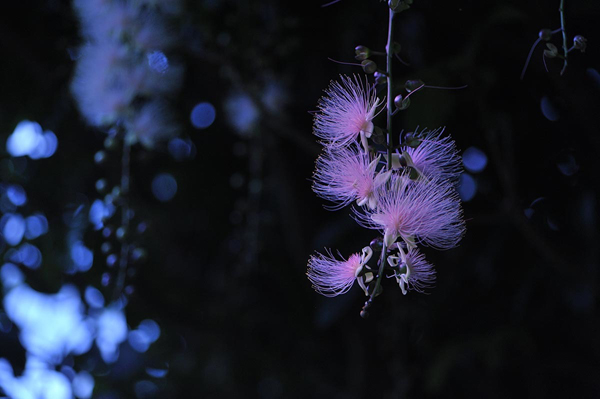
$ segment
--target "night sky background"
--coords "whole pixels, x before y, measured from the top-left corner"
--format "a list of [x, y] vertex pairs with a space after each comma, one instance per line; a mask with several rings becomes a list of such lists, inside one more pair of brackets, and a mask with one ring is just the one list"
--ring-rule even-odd
[[[73, 370], [87, 370], [95, 379], [93, 398], [363, 398], [600, 397], [600, 241], [598, 224], [600, 175], [600, 90], [599, 1], [565, 0], [566, 29], [570, 46], [576, 33], [588, 38], [587, 52], [571, 51], [565, 75], [560, 76], [562, 61], [547, 60], [548, 73], [542, 61], [543, 43], [536, 50], [523, 80], [518, 77], [540, 28], [560, 28], [559, 1], [449, 1], [415, 0], [411, 9], [397, 16], [395, 38], [402, 46], [401, 57], [411, 65], [394, 64], [396, 83], [419, 78], [431, 86], [469, 86], [461, 90], [423, 90], [413, 96], [411, 107], [395, 116], [394, 138], [404, 131], [444, 126], [461, 151], [474, 147], [486, 156], [486, 167], [465, 179], [476, 186], [475, 196], [463, 203], [467, 232], [459, 247], [446, 251], [423, 250], [438, 272], [436, 284], [426, 296], [412, 291], [404, 297], [393, 280], [384, 281], [384, 293], [375, 299], [369, 319], [358, 317], [365, 298], [358, 286], [343, 296], [328, 299], [314, 292], [305, 274], [310, 254], [331, 247], [345, 255], [358, 251], [378, 235], [355, 224], [349, 207], [332, 213], [311, 190], [311, 177], [321, 148], [312, 132], [313, 115], [324, 89], [341, 74], [362, 74], [361, 68], [328, 61], [354, 62], [354, 47], [360, 44], [383, 52], [387, 36], [387, 5], [376, 0], [344, 0], [322, 9], [320, 1], [205, 1], [189, 1], [172, 26], [179, 38], [169, 57], [185, 67], [182, 87], [172, 99], [180, 135], [191, 147], [187, 157], [175, 157], [164, 142], [150, 151], [138, 145], [132, 148], [130, 206], [136, 213], [131, 225], [145, 224], [146, 232], [131, 234], [131, 242], [147, 251], [147, 261], [130, 265], [125, 313], [130, 328], [149, 318], [160, 325], [161, 337], [144, 352], [133, 351], [126, 340], [115, 363], [105, 364], [96, 349], [64, 360]], [[3, 185], [18, 184], [28, 193], [22, 213], [42, 212], [48, 219], [48, 233], [32, 241], [42, 251], [42, 265], [34, 270], [18, 265], [32, 289], [53, 294], [68, 282], [82, 291], [91, 284], [109, 298], [115, 271], [108, 267], [100, 246], [111, 241], [89, 225], [77, 226], [95, 259], [87, 272], [65, 273], [69, 255], [67, 239], [74, 227], [66, 221], [99, 197], [95, 181], [105, 177], [111, 186], [119, 185], [120, 150], [107, 150], [106, 160], [98, 165], [93, 156], [104, 147], [105, 131], [85, 125], [70, 92], [78, 49], [84, 42], [69, 1], [39, 0], [8, 4], [0, 13], [0, 178]], [[21, 120], [32, 120], [56, 134], [59, 148], [51, 158], [37, 160], [9, 155], [3, 144]], [[0, 357], [9, 360], [17, 376], [24, 371], [25, 357], [17, 325], [11, 325], [1, 309]], [[151, 188], [154, 177], [165, 172], [177, 180], [177, 193], [170, 201], [159, 201]], [[189, 121], [192, 108], [205, 101], [216, 109], [214, 124], [199, 130]], [[240, 129], [233, 120], [249, 113], [253, 122]], [[148, 375], [147, 367], [168, 371], [163, 377]], [[562, 42], [559, 33], [551, 41], [560, 49]], [[6, 242], [0, 248], [3, 257], [11, 247]], [[120, 220], [108, 221], [107, 226], [116, 229]], [[275, 101], [264, 98], [275, 89]], [[383, 68], [385, 59], [373, 57]], [[384, 115], [375, 125], [384, 126]]]

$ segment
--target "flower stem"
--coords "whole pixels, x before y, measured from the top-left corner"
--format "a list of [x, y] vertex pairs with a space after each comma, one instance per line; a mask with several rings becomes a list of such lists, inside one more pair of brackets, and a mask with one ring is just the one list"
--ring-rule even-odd
[[[392, 68], [393, 54], [392, 50], [393, 36], [393, 21], [395, 13], [390, 7], [389, 12], [388, 39], [386, 47], [387, 59], [387, 67], [386, 71], [387, 77], [387, 128], [386, 135], [387, 157], [387, 170], [392, 170], [392, 151], [393, 147], [392, 132], [392, 119], [394, 108], [393, 86], [392, 75]], [[374, 288], [363, 310], [366, 311], [375, 297], [379, 292], [387, 259], [387, 246], [384, 239], [381, 255], [376, 283]]]
[[561, 22], [561, 27], [563, 40], [563, 44], [564, 60], [563, 67], [559, 75], [563, 75], [567, 67], [568, 63], [567, 56], [568, 52], [567, 41], [565, 26], [564, 7], [564, 0], [561, 0], [560, 3], [559, 9]]

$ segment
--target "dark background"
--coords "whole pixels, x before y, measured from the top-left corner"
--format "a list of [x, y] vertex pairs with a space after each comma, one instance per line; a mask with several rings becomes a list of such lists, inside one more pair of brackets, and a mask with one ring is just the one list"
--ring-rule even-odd
[[[127, 281], [134, 289], [125, 312], [130, 325], [150, 317], [161, 325], [162, 336], [145, 354], [90, 371], [96, 378], [94, 398], [135, 397], [134, 382], [144, 377], [144, 364], [168, 364], [168, 375], [156, 381], [156, 397], [173, 398], [295, 398], [590, 397], [600, 397], [598, 181], [600, 141], [599, 2], [566, 0], [566, 28], [570, 43], [576, 33], [588, 38], [587, 52], [572, 51], [565, 75], [558, 76], [563, 63], [551, 59], [545, 72], [540, 44], [522, 81], [518, 77], [540, 28], [560, 28], [558, 1], [415, 1], [412, 9], [397, 16], [396, 38], [410, 67], [395, 64], [397, 82], [416, 78], [436, 86], [469, 86], [462, 90], [425, 90], [414, 96], [411, 108], [395, 117], [396, 130], [444, 126], [462, 151], [474, 145], [488, 156], [487, 168], [473, 175], [478, 193], [463, 205], [468, 231], [459, 248], [447, 251], [424, 250], [429, 260], [436, 265], [437, 283], [428, 296], [412, 292], [404, 297], [393, 281], [384, 281], [384, 293], [376, 299], [368, 320], [358, 317], [364, 298], [358, 287], [337, 298], [324, 298], [312, 290], [305, 273], [310, 254], [327, 246], [347, 254], [358, 251], [377, 235], [355, 224], [348, 209], [329, 213], [311, 190], [310, 180], [320, 147], [312, 133], [312, 112], [329, 81], [343, 74], [362, 73], [361, 68], [337, 64], [326, 58], [352, 63], [356, 44], [383, 51], [387, 37], [387, 6], [379, 1], [344, 0], [323, 9], [318, 1], [191, 1], [177, 23], [180, 39], [174, 54], [186, 67], [183, 87], [174, 101], [183, 136], [195, 143], [196, 157], [179, 163], [160, 145], [153, 151], [133, 148], [131, 207], [149, 228], [140, 241], [150, 256]], [[0, 135], [4, 141], [20, 120], [30, 119], [55, 132], [60, 143], [54, 157], [29, 163], [25, 173], [6, 166], [10, 156], [2, 149], [1, 181], [19, 183], [28, 191], [28, 209], [44, 211], [52, 228], [39, 242], [45, 260], [40, 271], [25, 271], [28, 283], [38, 291], [54, 293], [66, 282], [98, 286], [107, 266], [99, 248], [104, 239], [90, 228], [85, 235], [86, 243], [95, 250], [95, 264], [89, 272], [70, 277], [60, 271], [68, 228], [61, 217], [67, 210], [97, 198], [94, 182], [102, 176], [117, 184], [120, 156], [112, 154], [104, 165], [95, 164], [92, 157], [103, 145], [104, 133], [85, 124], [69, 92], [75, 63], [69, 54], [82, 44], [78, 23], [68, 1], [37, 0], [6, 5], [0, 13]], [[232, 127], [225, 104], [232, 94], [242, 92], [254, 100], [260, 116], [250, 131], [242, 134]], [[16, 327], [0, 339], [0, 356], [9, 359], [17, 373], [23, 368], [24, 356]], [[171, 202], [157, 202], [150, 189], [153, 177], [163, 171], [175, 176], [179, 190]], [[197, 130], [188, 122], [191, 108], [200, 100], [214, 104], [218, 117], [208, 129]], [[286, 93], [272, 108], [261, 103], [261, 96], [272, 82]], [[93, 351], [74, 360], [76, 366], [99, 354]], [[544, 116], [542, 99], [550, 103], [552, 120]], [[560, 34], [551, 40], [560, 48]]]

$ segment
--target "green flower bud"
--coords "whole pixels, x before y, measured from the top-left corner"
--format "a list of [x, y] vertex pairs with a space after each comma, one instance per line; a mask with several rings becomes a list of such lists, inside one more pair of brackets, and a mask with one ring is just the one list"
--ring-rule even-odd
[[545, 45], [549, 48], [546, 50], [544, 50], [544, 55], [548, 58], [554, 58], [558, 55], [558, 51], [557, 47], [553, 44], [552, 43], [548, 43]]
[[362, 61], [368, 59], [370, 55], [370, 49], [365, 46], [360, 45], [355, 48], [355, 58], [360, 61]]
[[405, 84], [405, 87], [406, 89], [409, 93], [420, 88], [420, 87], [424, 86], [424, 82], [421, 80], [407, 80]]
[[540, 39], [546, 41], [550, 40], [550, 39], [552, 35], [552, 31], [549, 29], [543, 29], [539, 31], [538, 35]]
[[361, 63], [362, 66], [365, 73], [370, 74], [372, 74], [377, 71], [377, 67], [376, 63], [371, 60], [363, 60]]
[[584, 37], [580, 35], [576, 35], [573, 40], [574, 40], [573, 46], [577, 49], [579, 49], [582, 53], [585, 52], [587, 45], [587, 39]]
[[383, 84], [387, 83], [387, 76], [383, 73], [376, 71], [374, 74], [376, 84]]
[[400, 110], [404, 110], [408, 108], [410, 104], [410, 99], [409, 97], [405, 98], [400, 94], [395, 97], [394, 102], [395, 106]]
[[396, 42], [393, 42], [391, 46], [391, 50], [392, 54], [396, 54], [400, 53], [401, 49], [401, 47], [400, 43]]

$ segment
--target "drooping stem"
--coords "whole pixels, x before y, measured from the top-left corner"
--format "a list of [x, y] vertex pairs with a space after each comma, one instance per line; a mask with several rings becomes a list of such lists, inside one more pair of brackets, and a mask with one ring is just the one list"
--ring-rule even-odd
[[561, 26], [563, 41], [563, 46], [564, 60], [563, 67], [559, 75], [563, 75], [567, 67], [568, 63], [567, 57], [568, 51], [566, 32], [565, 28], [564, 5], [564, 0], [561, 0], [560, 3], [559, 9], [561, 22]]
[[129, 211], [129, 197], [130, 175], [130, 159], [131, 145], [126, 138], [123, 141], [123, 149], [121, 167], [120, 196], [121, 206], [121, 227], [123, 230], [124, 235], [121, 242], [121, 250], [119, 262], [119, 269], [113, 295], [113, 300], [118, 299], [122, 292], [124, 287], [127, 269], [129, 253], [129, 247], [127, 233], [129, 229], [129, 222], [130, 218]]

